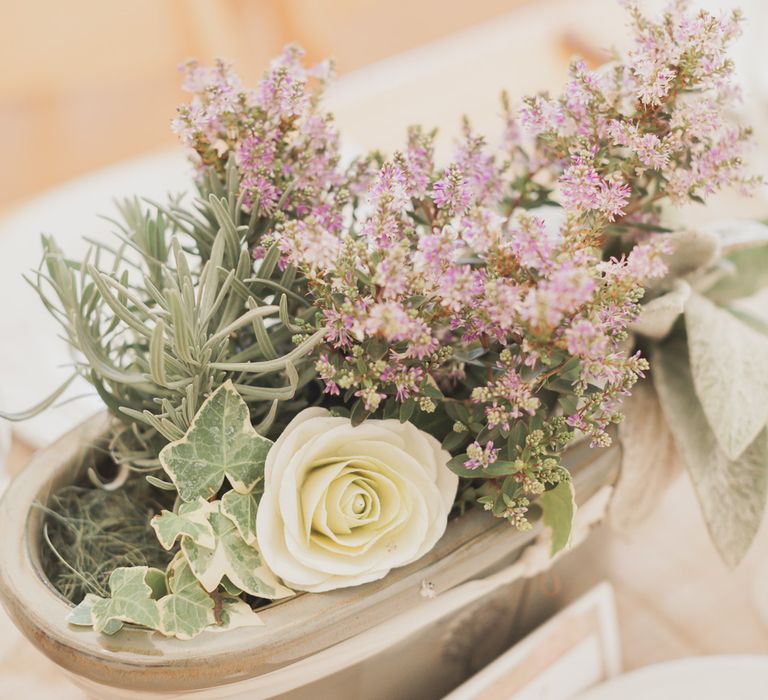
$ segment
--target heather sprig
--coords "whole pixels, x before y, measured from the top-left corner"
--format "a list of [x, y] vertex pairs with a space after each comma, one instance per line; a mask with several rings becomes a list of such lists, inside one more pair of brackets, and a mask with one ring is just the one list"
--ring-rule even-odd
[[644, 286], [665, 274], [664, 256], [670, 253], [660, 221], [663, 201], [698, 200], [723, 186], [753, 186], [756, 181], [742, 175], [741, 153], [749, 132], [727, 124], [721, 113], [733, 95], [726, 49], [738, 32], [739, 15], [718, 19], [704, 13], [690, 16], [685, 3], [677, 3], [656, 23], [630, 8], [636, 48], [623, 60], [595, 73], [576, 61], [562, 97], [531, 97], [517, 114], [505, 102], [506, 124], [502, 151], [494, 150], [466, 122], [453, 161], [444, 167], [435, 166], [431, 133], [411, 129], [406, 149], [382, 164], [349, 228], [335, 231], [316, 220], [278, 225], [274, 234], [287, 261], [306, 274], [318, 326], [328, 329], [315, 365], [329, 402], [358, 422], [375, 413], [428, 422], [454, 455], [452, 467], [465, 478], [485, 478], [483, 504], [522, 527], [528, 499], [557, 481], [560, 451], [578, 432], [588, 436], [594, 446], [610, 444], [610, 426], [621, 419], [620, 404], [649, 363], [631, 348], [627, 327], [639, 312]]

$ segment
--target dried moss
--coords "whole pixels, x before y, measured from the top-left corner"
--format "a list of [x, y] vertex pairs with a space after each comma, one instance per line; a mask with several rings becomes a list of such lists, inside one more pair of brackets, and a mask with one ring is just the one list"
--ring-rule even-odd
[[108, 595], [108, 577], [115, 568], [123, 566], [152, 566], [164, 569], [171, 557], [160, 545], [149, 523], [151, 517], [162, 509], [172, 507], [173, 497], [152, 488], [141, 475], [133, 475], [119, 490], [109, 491], [91, 486], [77, 485], [64, 487], [52, 496], [46, 505], [37, 504], [45, 513], [41, 562], [44, 571], [55, 588], [72, 603], [79, 603], [87, 592], [103, 596]]

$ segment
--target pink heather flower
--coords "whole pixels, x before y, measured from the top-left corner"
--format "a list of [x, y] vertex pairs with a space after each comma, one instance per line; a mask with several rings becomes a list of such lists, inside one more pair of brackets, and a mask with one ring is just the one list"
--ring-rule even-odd
[[261, 82], [258, 91], [258, 100], [261, 107], [270, 114], [271, 118], [276, 122], [298, 116], [308, 107], [308, 96], [305, 89], [307, 80], [305, 71], [301, 63], [304, 53], [298, 46], [288, 45], [283, 51], [272, 63], [270, 69]]
[[386, 394], [376, 391], [376, 389], [371, 387], [358, 390], [354, 395], [363, 400], [365, 410], [369, 412], [374, 412], [379, 408], [381, 401], [387, 398]]
[[408, 132], [408, 144], [405, 154], [405, 170], [407, 193], [410, 197], [419, 199], [426, 196], [431, 175], [434, 169], [434, 133], [425, 135], [419, 127], [411, 127]]
[[547, 279], [541, 281], [538, 286], [529, 290], [522, 302], [520, 310], [520, 316], [538, 330], [555, 329], [566, 316], [578, 312], [584, 304], [590, 301], [597, 287], [597, 283], [589, 266], [574, 265], [573, 261], [567, 260], [554, 269]]
[[472, 191], [469, 182], [456, 164], [451, 164], [446, 170], [442, 178], [433, 184], [431, 196], [436, 206], [440, 209], [446, 209], [452, 212], [461, 213], [467, 210], [472, 199]]
[[468, 458], [464, 463], [464, 467], [471, 470], [480, 469], [484, 469], [498, 460], [499, 448], [494, 449], [494, 445], [492, 441], [487, 442], [484, 448], [475, 440], [467, 449], [467, 454]]
[[303, 220], [292, 220], [283, 225], [277, 235], [280, 249], [287, 261], [304, 269], [310, 270], [314, 273], [329, 271], [333, 269], [341, 253], [342, 243], [338, 236], [327, 231], [315, 217], [309, 217]]
[[439, 230], [435, 229], [430, 233], [426, 233], [420, 236], [416, 244], [417, 248], [413, 258], [413, 264], [418, 273], [427, 273], [430, 280], [436, 280], [443, 269], [447, 267], [453, 260], [460, 243], [456, 238], [456, 234], [453, 228], [446, 226]]
[[324, 319], [324, 325], [327, 331], [326, 338], [331, 345], [338, 348], [349, 348], [354, 337], [353, 331], [355, 320], [350, 314], [341, 312], [332, 308], [324, 308], [322, 312]]
[[324, 393], [331, 395], [340, 395], [339, 387], [333, 379], [337, 373], [337, 369], [330, 361], [326, 353], [322, 353], [315, 363], [315, 368], [320, 379], [324, 381], [325, 385]]
[[705, 97], [696, 99], [689, 99], [677, 105], [672, 113], [670, 121], [670, 130], [684, 133], [687, 143], [694, 139], [700, 140], [716, 134], [721, 128], [723, 123], [720, 108], [716, 102], [710, 98]]
[[571, 164], [563, 173], [560, 179], [561, 191], [565, 207], [579, 211], [585, 211], [597, 208], [597, 199], [602, 180], [593, 166], [587, 163], [582, 156], [572, 156]]
[[259, 212], [266, 215], [274, 213], [280, 194], [277, 188], [274, 184], [267, 176], [260, 174], [254, 175], [246, 175], [241, 182], [241, 187], [244, 193], [244, 198], [243, 205], [248, 209], [252, 209], [257, 206]]
[[535, 137], [547, 132], [559, 132], [565, 125], [566, 119], [561, 106], [556, 100], [551, 100], [543, 96], [537, 96], [527, 100], [525, 105], [520, 109], [520, 122], [523, 128], [531, 135]]
[[374, 304], [368, 308], [365, 319], [360, 320], [368, 336], [379, 336], [393, 343], [407, 342], [407, 347], [404, 356], [422, 359], [436, 350], [438, 343], [432, 336], [430, 326], [403, 307], [399, 302], [388, 301]]
[[[464, 139], [459, 148], [455, 158], [455, 165], [463, 174], [473, 194], [472, 198], [475, 203], [496, 203], [501, 198], [503, 187], [494, 157], [485, 151], [485, 141], [483, 137], [473, 136], [469, 130], [469, 126], [465, 125]], [[453, 207], [456, 211], [460, 211], [463, 207]]]
[[381, 374], [379, 379], [384, 383], [393, 384], [395, 388], [395, 397], [397, 401], [403, 402], [412, 396], [418, 394], [419, 386], [425, 375], [424, 370], [420, 367], [407, 367], [397, 360], [394, 364], [389, 364]]
[[657, 135], [652, 133], [640, 134], [636, 126], [631, 123], [624, 123], [613, 120], [608, 123], [607, 130], [609, 135], [617, 145], [624, 146], [632, 150], [642, 164], [651, 169], [661, 170], [666, 167], [669, 162], [671, 154], [671, 149], [669, 139], [660, 140]]
[[461, 219], [460, 230], [461, 238], [465, 244], [478, 254], [486, 254], [491, 247], [498, 245], [503, 234], [502, 227], [505, 222], [505, 218], [492, 209], [487, 207], [478, 206], [473, 208]]
[[625, 206], [629, 200], [631, 193], [631, 189], [628, 185], [618, 182], [609, 182], [601, 178], [593, 166], [587, 163], [583, 156], [572, 156], [571, 165], [565, 170], [560, 178], [561, 192], [565, 209], [571, 209], [581, 212], [592, 210], [600, 210], [610, 221], [614, 221], [615, 217], [623, 215]]
[[609, 221], [613, 222], [617, 216], [623, 216], [625, 207], [631, 196], [631, 189], [627, 184], [601, 181], [596, 199], [595, 208], [600, 210], [606, 216]]
[[484, 292], [485, 269], [473, 269], [468, 265], [453, 265], [446, 268], [437, 281], [437, 288], [440, 298], [440, 305], [456, 313], [460, 312], [464, 309], [474, 306]]
[[637, 280], [642, 282], [663, 277], [669, 271], [663, 256], [671, 254], [672, 250], [669, 242], [662, 237], [656, 237], [635, 246], [630, 252], [626, 260], [626, 272]]
[[392, 213], [402, 213], [410, 204], [410, 198], [408, 194], [407, 179], [402, 169], [393, 163], [385, 163], [379, 171], [369, 191], [369, 202], [372, 206], [381, 208]]
[[610, 341], [604, 334], [599, 326], [593, 321], [583, 318], [577, 320], [566, 329], [565, 334], [566, 344], [569, 352], [574, 356], [589, 359], [599, 359], [605, 356], [608, 350]]
[[518, 213], [512, 220], [508, 233], [509, 238], [506, 245], [522, 266], [542, 271], [550, 269], [553, 263], [554, 251], [554, 243], [549, 237], [544, 220], [527, 214]]

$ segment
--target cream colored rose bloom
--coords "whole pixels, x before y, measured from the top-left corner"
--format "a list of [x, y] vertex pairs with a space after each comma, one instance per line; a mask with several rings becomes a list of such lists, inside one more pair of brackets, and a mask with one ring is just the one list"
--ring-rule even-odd
[[270, 450], [265, 465], [265, 489], [257, 514], [257, 536], [261, 553], [268, 566], [293, 589], [318, 592], [356, 585], [382, 578], [393, 568], [408, 564], [430, 551], [444, 532], [457, 489], [458, 477], [445, 466], [450, 457], [433, 437], [411, 425], [394, 420], [368, 420], [354, 428], [347, 418], [331, 417], [324, 408], [305, 409], [292, 420]]

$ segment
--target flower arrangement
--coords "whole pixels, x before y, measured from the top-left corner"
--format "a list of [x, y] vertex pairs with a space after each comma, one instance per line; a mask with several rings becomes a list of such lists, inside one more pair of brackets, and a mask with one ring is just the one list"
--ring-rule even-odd
[[[743, 555], [742, 535], [763, 512], [755, 499], [745, 517], [728, 495], [746, 489], [765, 498], [768, 414], [727, 415], [702, 377], [707, 365], [699, 337], [714, 312], [726, 333], [744, 334], [758, 347], [768, 342], [759, 321], [714, 305], [749, 295], [765, 282], [744, 271], [750, 259], [706, 257], [686, 268], [687, 242], [664, 225], [666, 206], [702, 200], [725, 186], [749, 190], [760, 182], [743, 174], [741, 157], [750, 131], [731, 124], [724, 114], [735, 94], [727, 48], [739, 32], [739, 14], [718, 18], [678, 2], [657, 22], [629, 7], [635, 45], [628, 55], [595, 72], [575, 61], [562, 96], [536, 95], [515, 109], [504, 99], [503, 139], [493, 147], [466, 122], [451, 163], [435, 163], [433, 131], [413, 127], [403, 150], [388, 157], [375, 152], [343, 166], [336, 129], [321, 100], [333, 66], [305, 69], [299, 48], [288, 47], [254, 90], [244, 88], [227, 64], [184, 66], [191, 102], [180, 107], [172, 126], [193, 156], [197, 193], [194, 198], [172, 197], [168, 203], [124, 202], [114, 245], [95, 244], [84, 261], [69, 261], [50, 238], [44, 238], [44, 264], [32, 282], [80, 358], [74, 372], [89, 380], [115, 418], [108, 449], [117, 471], [107, 490], [97, 464], [89, 472], [91, 485], [66, 487], [47, 504], [48, 575], [74, 604], [69, 622], [112, 635], [127, 623], [186, 640], [209, 628], [258, 624], [258, 605], [303, 591], [320, 592], [376, 580], [427, 553], [444, 533], [448, 518], [475, 504], [522, 530], [540, 516], [551, 529], [553, 554], [567, 545], [574, 507], [572, 482], [559, 457], [571, 441], [585, 436], [596, 449], [609, 444], [625, 398], [649, 369], [648, 349], [659, 359], [659, 395], [688, 463], [715, 459], [702, 503], [720, 550]], [[117, 518], [110, 530], [96, 514]], [[35, 410], [55, 402], [66, 385]], [[696, 435], [714, 436], [703, 448]]]

